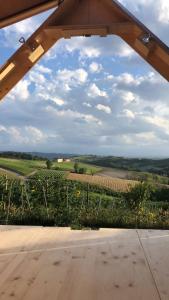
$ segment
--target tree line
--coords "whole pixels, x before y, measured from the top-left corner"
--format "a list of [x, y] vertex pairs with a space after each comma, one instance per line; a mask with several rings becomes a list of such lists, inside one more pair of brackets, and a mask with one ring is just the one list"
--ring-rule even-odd
[[6, 158], [17, 159], [32, 160], [46, 160], [46, 158], [42, 157], [41, 157], [27, 153], [23, 152], [16, 152], [10, 151], [6, 151], [4, 152], [0, 152], [0, 157]]

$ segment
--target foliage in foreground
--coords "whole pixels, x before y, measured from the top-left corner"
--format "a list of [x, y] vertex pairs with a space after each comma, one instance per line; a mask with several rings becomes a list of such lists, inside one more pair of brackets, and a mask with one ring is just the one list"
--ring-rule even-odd
[[[135, 187], [131, 188], [129, 192], [124, 194], [104, 189], [84, 183], [70, 181], [65, 179], [64, 174], [59, 172], [57, 177], [48, 176], [48, 178], [44, 177], [38, 177], [25, 181], [8, 179], [4, 177], [0, 177], [0, 216], [1, 224], [16, 224], [54, 226], [69, 226], [79, 228], [84, 227], [115, 227], [138, 228], [162, 228], [169, 229], [169, 189], [158, 189], [144, 183], [141, 183]], [[165, 196], [162, 198], [162, 193]]]

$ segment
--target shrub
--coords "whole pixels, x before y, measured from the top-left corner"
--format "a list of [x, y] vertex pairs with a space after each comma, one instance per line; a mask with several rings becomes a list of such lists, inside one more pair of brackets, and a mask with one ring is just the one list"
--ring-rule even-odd
[[82, 167], [84, 168], [79, 168], [79, 169], [78, 173], [81, 174], [86, 174], [87, 172], [87, 168]]
[[145, 202], [149, 201], [151, 198], [151, 194], [153, 189], [152, 186], [147, 183], [143, 182], [131, 188], [127, 194], [126, 192], [125, 198], [126, 202], [126, 206], [130, 209], [133, 210], [138, 210], [142, 207], [144, 206]]

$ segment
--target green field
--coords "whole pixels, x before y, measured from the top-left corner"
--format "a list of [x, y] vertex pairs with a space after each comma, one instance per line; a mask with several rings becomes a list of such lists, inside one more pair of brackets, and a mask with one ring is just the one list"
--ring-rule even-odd
[[25, 160], [14, 159], [4, 158], [0, 158], [0, 167], [5, 169], [13, 171], [22, 175], [27, 175], [34, 171], [35, 171], [40, 168], [45, 168], [46, 166], [45, 161], [41, 161]]
[[[28, 160], [16, 159], [4, 158], [0, 158], [0, 168], [4, 168], [5, 169], [10, 170], [24, 176], [28, 175], [31, 173], [40, 169], [46, 169], [46, 162], [41, 160]], [[64, 163], [53, 162], [52, 169], [54, 169], [66, 171], [73, 171], [74, 169], [74, 163], [73, 161], [71, 162], [62, 162]], [[102, 170], [101, 169], [100, 167], [93, 166], [89, 164], [81, 163], [79, 163], [79, 168], [86, 168], [87, 172], [87, 174], [96, 173]]]
[[[57, 169], [63, 170], [66, 171], [73, 171], [74, 169], [74, 161], [70, 161], [72, 162], [65, 162], [61, 163], [55, 162], [54, 163], [52, 168]], [[103, 169], [100, 167], [98, 167], [90, 164], [82, 163], [80, 161], [79, 166], [79, 168], [86, 168], [87, 170], [87, 174], [91, 174], [92, 172], [95, 173], [99, 172]]]

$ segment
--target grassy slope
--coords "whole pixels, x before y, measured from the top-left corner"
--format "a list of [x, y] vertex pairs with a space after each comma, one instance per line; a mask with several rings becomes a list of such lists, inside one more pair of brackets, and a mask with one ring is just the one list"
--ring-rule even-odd
[[1, 170], [0, 168], [0, 176], [7, 176], [7, 178], [14, 178], [18, 177], [18, 176], [11, 172], [6, 170]]
[[[73, 171], [74, 169], [74, 162], [72, 161], [70, 162], [66, 162], [60, 163], [56, 162], [53, 164], [53, 168], [59, 168], [60, 170]], [[90, 164], [83, 163], [79, 163], [79, 168], [85, 168], [87, 169], [87, 173], [90, 174], [91, 174], [91, 170], [94, 173], [100, 172], [102, 168], [100, 167], [94, 166]]]
[[22, 160], [16, 159], [0, 158], [0, 167], [8, 169], [18, 173], [22, 175], [27, 175], [32, 172], [38, 169], [38, 168], [42, 168], [45, 167], [45, 163], [44, 161], [40, 161]]
[[[22, 175], [27, 175], [34, 171], [38, 170], [39, 169], [46, 169], [46, 165], [45, 161], [40, 161], [42, 160], [37, 161], [29, 160], [13, 159], [5, 158], [0, 158], [0, 167], [16, 172]], [[54, 162], [52, 167], [53, 169], [58, 168], [61, 170], [68, 171], [73, 171], [74, 167], [74, 163], [73, 161], [71, 162], [66, 162], [60, 163]], [[91, 170], [94, 173], [101, 171], [101, 168], [99, 167], [93, 166], [89, 164], [81, 163], [79, 163], [79, 167], [82, 168], [86, 168], [88, 174], [91, 174]]]

